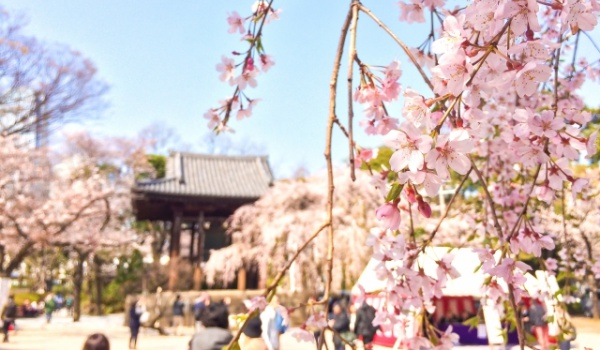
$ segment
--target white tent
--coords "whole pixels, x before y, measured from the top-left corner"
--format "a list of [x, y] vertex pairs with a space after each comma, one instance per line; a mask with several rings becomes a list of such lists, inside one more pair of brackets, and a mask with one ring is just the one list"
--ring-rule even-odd
[[[451, 296], [468, 296], [481, 297], [481, 287], [484, 283], [486, 276], [481, 270], [475, 271], [481, 263], [476, 252], [469, 248], [458, 248], [452, 249], [445, 247], [428, 247], [417, 259], [417, 266], [422, 267], [427, 275], [434, 277], [438, 266], [437, 261], [441, 260], [447, 253], [451, 253], [455, 256], [452, 265], [459, 273], [461, 276], [454, 279], [448, 279], [446, 286], [444, 290], [444, 295]], [[359, 286], [363, 287], [366, 293], [372, 293], [384, 289], [386, 285], [386, 281], [378, 278], [375, 271], [380, 262], [374, 259], [371, 259], [356, 283], [352, 290], [352, 294], [358, 295], [360, 292]]]
[[[425, 273], [430, 276], [435, 277], [438, 265], [437, 261], [441, 260], [446, 254], [450, 253], [454, 255], [452, 265], [458, 272], [460, 276], [454, 279], [448, 278], [446, 286], [443, 290], [444, 296], [471, 296], [477, 298], [482, 298], [482, 293], [481, 288], [484, 284], [485, 280], [488, 276], [480, 268], [481, 262], [477, 254], [473, 249], [469, 248], [427, 247], [423, 253], [418, 256], [415, 266], [419, 266], [424, 269]], [[364, 289], [366, 293], [372, 293], [385, 289], [387, 281], [378, 278], [376, 271], [377, 266], [382, 262], [374, 259], [371, 259], [362, 273], [351, 291], [353, 295], [360, 295], [360, 286]], [[544, 271], [536, 271], [537, 279], [530, 273], [524, 274], [527, 280], [525, 284], [526, 289], [532, 293], [536, 290], [545, 291], [549, 289], [544, 280], [540, 276], [547, 276]], [[499, 259], [500, 255], [498, 251], [495, 258]]]

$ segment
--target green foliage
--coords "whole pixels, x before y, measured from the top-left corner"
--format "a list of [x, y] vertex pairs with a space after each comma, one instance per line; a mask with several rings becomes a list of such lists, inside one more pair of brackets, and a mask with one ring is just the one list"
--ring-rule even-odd
[[469, 326], [470, 329], [476, 329], [481, 322], [480, 323], [480, 319], [478, 316], [474, 316], [462, 322], [463, 325], [465, 325]]
[[141, 282], [144, 268], [142, 255], [138, 250], [134, 250], [129, 256], [120, 256], [116, 271], [116, 276], [109, 284], [105, 286], [102, 292], [102, 300], [105, 312], [109, 313], [123, 311], [125, 302], [125, 298], [128, 294], [141, 292]]
[[123, 256], [119, 257], [119, 263], [117, 266], [117, 274], [115, 280], [118, 283], [123, 283], [129, 281], [138, 281], [143, 271], [143, 257], [140, 251], [136, 249], [128, 256]]
[[[390, 170], [389, 160], [393, 153], [393, 150], [387, 147], [380, 147], [377, 153], [377, 157], [373, 158], [368, 163], [371, 169], [375, 172], [380, 172], [384, 170]], [[366, 170], [368, 169], [364, 163], [361, 167], [361, 169]]]
[[398, 198], [404, 186], [397, 183], [394, 183], [391, 188], [387, 196], [386, 201], [391, 202]]
[[164, 178], [166, 174], [166, 163], [167, 159], [165, 156], [161, 155], [157, 155], [149, 154], [151, 155], [147, 155], [147, 157], [148, 161], [155, 171], [155, 178]]

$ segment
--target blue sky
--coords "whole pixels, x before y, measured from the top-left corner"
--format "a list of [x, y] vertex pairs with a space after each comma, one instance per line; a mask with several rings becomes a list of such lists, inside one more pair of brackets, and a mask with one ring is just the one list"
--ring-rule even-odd
[[[82, 125], [98, 134], [132, 136], [148, 125], [160, 121], [175, 129], [181, 138], [180, 143], [197, 150], [207, 149], [202, 143], [209, 131], [202, 114], [232, 92], [231, 87], [219, 81], [215, 67], [223, 54], [244, 49], [238, 35], [227, 34], [226, 13], [236, 10], [243, 15], [248, 14], [253, 0], [227, 1], [104, 0], [98, 1], [53, 0], [12, 0], [4, 3], [9, 10], [21, 12], [30, 20], [25, 32], [47, 41], [67, 44], [93, 60], [98, 68], [100, 77], [111, 86], [107, 96], [110, 107], [96, 120]], [[237, 133], [229, 136], [232, 142], [245, 145], [254, 144], [270, 156], [271, 165], [278, 177], [290, 176], [300, 165], [312, 172], [324, 168], [324, 141], [328, 104], [328, 88], [335, 48], [347, 6], [349, 1], [275, 1], [276, 8], [283, 8], [281, 19], [265, 27], [264, 44], [268, 53], [274, 56], [276, 64], [267, 74], [260, 77], [258, 88], [249, 91], [250, 97], [262, 99], [252, 118], [231, 124]], [[403, 61], [402, 85], [419, 89], [423, 87], [420, 78], [409, 65], [399, 47], [365, 16], [361, 16], [358, 32], [358, 48], [362, 61], [373, 64], [387, 64], [395, 58]], [[409, 45], [418, 46], [424, 38], [423, 31], [398, 22], [399, 10], [394, 1], [365, 1], [365, 3]], [[334, 138], [334, 158], [341, 164], [348, 156], [347, 146], [339, 133]], [[377, 146], [380, 140], [357, 133], [358, 143], [368, 146]], [[339, 99], [339, 116], [344, 121], [346, 100]], [[391, 114], [400, 117], [401, 106], [397, 102], [391, 109]], [[356, 120], [363, 118], [359, 108]]]

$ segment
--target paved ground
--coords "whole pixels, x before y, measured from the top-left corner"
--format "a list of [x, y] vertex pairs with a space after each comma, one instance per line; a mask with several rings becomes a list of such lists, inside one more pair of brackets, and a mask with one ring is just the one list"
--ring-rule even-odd
[[[128, 329], [122, 326], [123, 315], [111, 315], [100, 317], [83, 317], [80, 323], [74, 323], [66, 317], [55, 317], [52, 323], [47, 325], [43, 318], [18, 320], [17, 332], [11, 336], [11, 342], [7, 344], [0, 343], [0, 350], [75, 350], [81, 348], [87, 335], [97, 332], [101, 332], [109, 336], [112, 350], [123, 350], [128, 349]], [[186, 350], [188, 342], [192, 334], [192, 328], [181, 331], [186, 335], [178, 336], [161, 336], [151, 331], [142, 331], [139, 338], [138, 349], [143, 350]], [[578, 349], [588, 348], [600, 350], [600, 322], [587, 319], [576, 319], [574, 321], [578, 329]], [[298, 343], [286, 333], [282, 338], [282, 350], [311, 350], [315, 348], [307, 343]], [[491, 349], [486, 345], [485, 347], [456, 347], [463, 350], [468, 349]]]

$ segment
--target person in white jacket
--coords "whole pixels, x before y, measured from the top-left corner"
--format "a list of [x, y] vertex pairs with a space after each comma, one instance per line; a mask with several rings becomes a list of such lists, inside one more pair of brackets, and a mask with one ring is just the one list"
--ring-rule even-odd
[[282, 307], [279, 303], [278, 297], [274, 296], [271, 301], [271, 302], [263, 311], [260, 316], [262, 324], [262, 336], [269, 350], [280, 350], [280, 335], [284, 332], [287, 327], [286, 322], [282, 314]]

